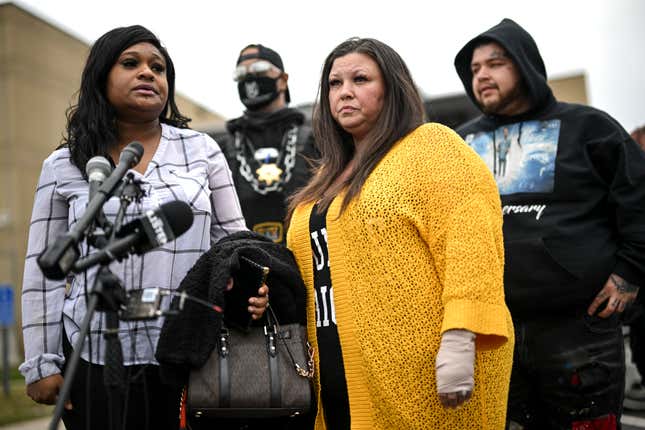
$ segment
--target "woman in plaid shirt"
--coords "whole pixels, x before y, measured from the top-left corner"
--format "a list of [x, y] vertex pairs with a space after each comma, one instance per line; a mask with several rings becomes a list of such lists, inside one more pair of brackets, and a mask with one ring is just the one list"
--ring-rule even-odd
[[[141, 25], [113, 29], [96, 41], [90, 52], [83, 72], [77, 105], [68, 111], [67, 134], [63, 144], [44, 161], [36, 193], [30, 228], [22, 295], [23, 325], [26, 359], [19, 369], [26, 379], [28, 395], [38, 403], [54, 404], [62, 385], [66, 358], [78, 340], [80, 326], [86, 311], [86, 297], [94, 282], [96, 267], [62, 281], [46, 280], [35, 261], [46, 247], [71, 228], [83, 213], [88, 201], [88, 184], [85, 169], [88, 159], [98, 155], [117, 162], [121, 151], [131, 141], [139, 141], [145, 149], [140, 161], [131, 171], [145, 195], [127, 208], [124, 223], [168, 201], [179, 200], [189, 203], [194, 215], [194, 222], [188, 231], [175, 240], [142, 255], [111, 264], [110, 269], [121, 281], [127, 291], [152, 287], [174, 290], [200, 255], [219, 239], [246, 228], [228, 166], [218, 144], [205, 134], [187, 129], [190, 119], [181, 115], [174, 101], [175, 72], [171, 58], [156, 36]], [[163, 318], [149, 321], [120, 322], [119, 331], [127, 380], [122, 421], [128, 429], [177, 429], [179, 391], [162, 384], [154, 355]], [[102, 334], [106, 325], [104, 313], [96, 312], [92, 320], [63, 420], [68, 430], [109, 428], [110, 416], [103, 376], [105, 344]], [[265, 311], [267, 288], [263, 287], [256, 298], [251, 299], [250, 310], [257, 317]], [[113, 220], [119, 208], [119, 198], [110, 198], [103, 208], [107, 218]], [[81, 258], [95, 250], [84, 241], [80, 244]]]

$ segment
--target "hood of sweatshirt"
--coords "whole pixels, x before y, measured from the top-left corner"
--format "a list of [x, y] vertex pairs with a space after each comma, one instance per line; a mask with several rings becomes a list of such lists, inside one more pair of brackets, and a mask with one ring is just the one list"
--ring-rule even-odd
[[473, 93], [471, 63], [473, 52], [479, 45], [489, 42], [496, 42], [504, 48], [511, 59], [517, 66], [522, 77], [532, 103], [531, 113], [541, 109], [554, 99], [550, 88], [547, 83], [547, 75], [544, 63], [534, 40], [528, 32], [513, 20], [505, 18], [501, 22], [472, 39], [459, 51], [455, 58], [454, 65], [468, 95], [475, 105], [481, 109]]

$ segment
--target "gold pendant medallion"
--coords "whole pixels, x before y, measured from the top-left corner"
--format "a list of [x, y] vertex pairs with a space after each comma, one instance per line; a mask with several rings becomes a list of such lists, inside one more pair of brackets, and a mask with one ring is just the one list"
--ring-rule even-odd
[[261, 165], [256, 171], [257, 176], [259, 181], [263, 181], [269, 186], [274, 182], [276, 182], [280, 180], [283, 170], [278, 167], [275, 163], [267, 163]]

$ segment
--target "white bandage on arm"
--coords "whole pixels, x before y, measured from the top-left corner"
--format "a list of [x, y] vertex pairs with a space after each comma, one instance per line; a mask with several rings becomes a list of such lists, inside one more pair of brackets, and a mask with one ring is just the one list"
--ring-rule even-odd
[[449, 393], [466, 391], [471, 392], [474, 386], [475, 334], [467, 330], [459, 329], [453, 329], [443, 333], [440, 346], [436, 360], [436, 381], [438, 393]]

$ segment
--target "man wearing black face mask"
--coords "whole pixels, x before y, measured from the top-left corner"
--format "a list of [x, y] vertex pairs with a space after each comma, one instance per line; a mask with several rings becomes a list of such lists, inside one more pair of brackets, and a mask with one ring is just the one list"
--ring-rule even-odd
[[286, 213], [286, 199], [292, 192], [306, 183], [310, 176], [308, 160], [317, 158], [310, 127], [304, 123], [305, 117], [300, 111], [286, 107], [290, 101], [288, 85], [288, 74], [284, 72], [283, 61], [278, 53], [260, 44], [251, 44], [241, 50], [233, 78], [237, 82], [240, 99], [246, 108], [243, 116], [227, 122], [228, 138], [219, 141], [229, 163], [248, 228], [266, 236], [278, 243], [283, 243], [285, 234], [283, 221]]

